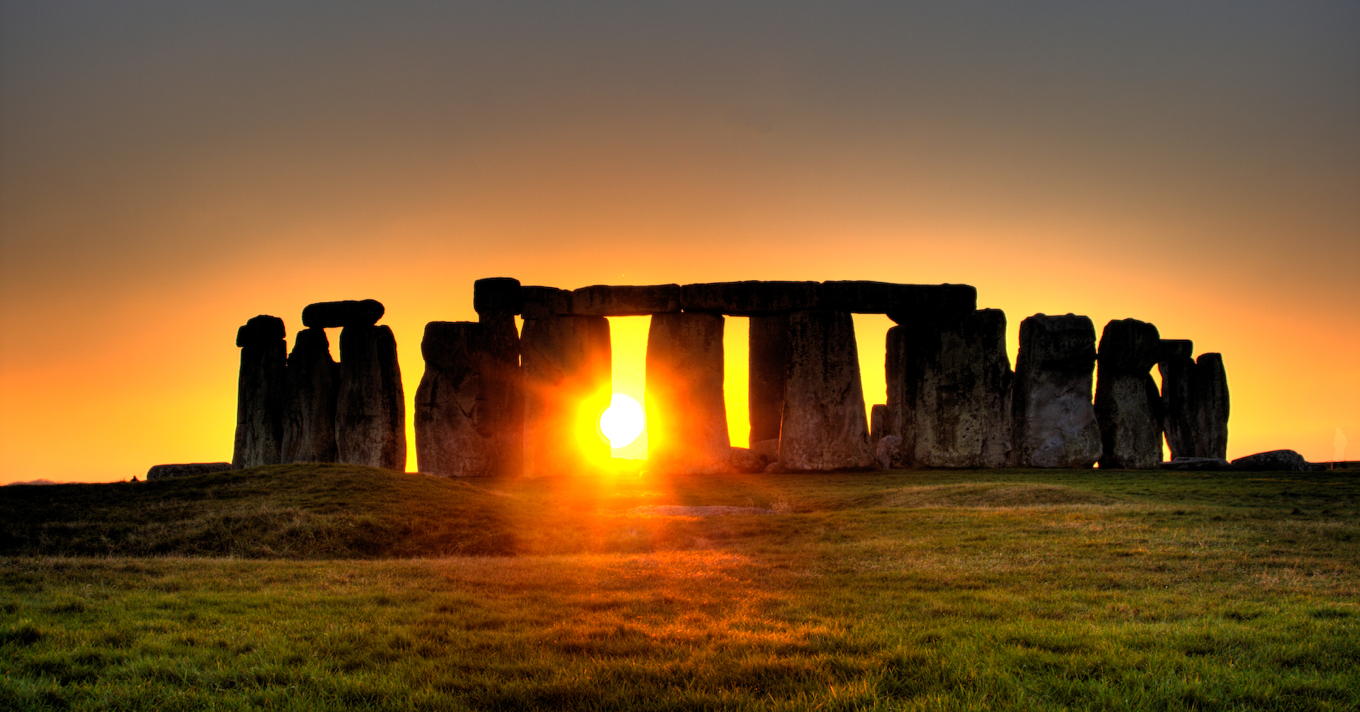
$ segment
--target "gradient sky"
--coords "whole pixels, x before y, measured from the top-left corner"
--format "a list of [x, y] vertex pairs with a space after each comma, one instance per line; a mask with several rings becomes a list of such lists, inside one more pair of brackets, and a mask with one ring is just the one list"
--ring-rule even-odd
[[[408, 400], [422, 373], [418, 344], [425, 321], [471, 319], [471, 281], [496, 274], [554, 286], [751, 279], [869, 279], [976, 284], [980, 305], [1006, 309], [1012, 348], [1020, 319], [1037, 312], [1141, 318], [1205, 351], [1223, 351], [1233, 393], [1229, 456], [1288, 446], [1313, 459], [1360, 458], [1360, 2], [706, 3], [176, 2], [0, 2], [0, 480], [123, 480], [158, 462], [229, 460], [234, 423], [237, 325], [258, 312], [281, 315], [293, 332], [304, 304], [329, 298], [380, 298], [398, 338]], [[867, 401], [882, 402], [882, 317], [858, 319]], [[640, 375], [639, 319], [616, 325], [621, 384]], [[746, 384], [729, 382], [729, 406], [740, 411]], [[745, 354], [734, 319], [729, 356]]]

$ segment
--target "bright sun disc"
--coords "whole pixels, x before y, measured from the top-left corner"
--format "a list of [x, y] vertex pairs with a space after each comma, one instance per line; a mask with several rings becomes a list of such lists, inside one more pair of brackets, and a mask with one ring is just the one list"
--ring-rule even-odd
[[615, 449], [627, 446], [640, 436], [645, 426], [645, 417], [643, 409], [637, 400], [625, 394], [614, 393], [610, 405], [601, 416], [599, 424], [601, 431]]

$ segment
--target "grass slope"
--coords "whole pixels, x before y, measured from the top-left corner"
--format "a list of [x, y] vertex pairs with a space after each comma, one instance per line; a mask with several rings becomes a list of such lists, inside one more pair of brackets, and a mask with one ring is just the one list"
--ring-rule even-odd
[[[6, 521], [6, 552], [74, 553], [120, 528], [106, 518], [133, 514], [166, 527], [146, 536], [157, 550], [209, 553], [234, 547], [255, 557], [289, 551], [298, 556], [376, 557], [379, 550], [439, 552], [474, 541], [479, 552], [514, 551], [516, 555], [421, 559], [321, 560], [16, 556], [0, 559], [0, 709], [570, 709], [851, 709], [1352, 710], [1360, 707], [1360, 483], [1354, 473], [1238, 474], [1032, 471], [463, 483], [353, 468], [298, 467], [246, 472], [224, 480], [168, 482], [165, 489], [110, 486], [58, 504], [27, 488], [0, 489], [2, 515], [18, 514], [47, 537], [14, 538]], [[247, 529], [213, 511], [264, 512], [262, 522], [312, 521], [304, 530], [343, 532], [291, 544], [280, 533]], [[740, 507], [723, 516], [655, 515], [682, 507]], [[365, 530], [393, 538], [384, 544], [344, 544]], [[237, 542], [214, 550], [208, 531]], [[188, 526], [201, 533], [177, 539], [172, 530]]]

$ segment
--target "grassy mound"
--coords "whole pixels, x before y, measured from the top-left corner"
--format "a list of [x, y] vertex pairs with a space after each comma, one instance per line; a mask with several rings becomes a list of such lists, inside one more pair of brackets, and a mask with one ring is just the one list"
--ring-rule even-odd
[[1042, 507], [1081, 505], [1109, 505], [1119, 502], [1116, 498], [1093, 491], [1062, 485], [1022, 482], [979, 482], [905, 487], [889, 492], [882, 498], [881, 506], [890, 507], [922, 508], [935, 507], [985, 508]]
[[0, 489], [0, 555], [92, 555], [143, 556], [147, 555], [333, 558], [509, 553], [513, 548], [504, 519], [504, 497], [463, 482], [357, 466], [309, 463], [265, 467], [152, 482], [85, 485], [12, 486]]

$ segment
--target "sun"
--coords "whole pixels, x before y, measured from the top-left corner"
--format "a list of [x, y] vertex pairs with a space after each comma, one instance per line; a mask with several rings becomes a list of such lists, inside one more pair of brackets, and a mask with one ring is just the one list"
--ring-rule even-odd
[[609, 406], [600, 417], [599, 424], [600, 430], [609, 441], [612, 448], [616, 449], [625, 447], [637, 439], [643, 432], [645, 425], [645, 415], [642, 407], [636, 399], [621, 393], [613, 393]]

